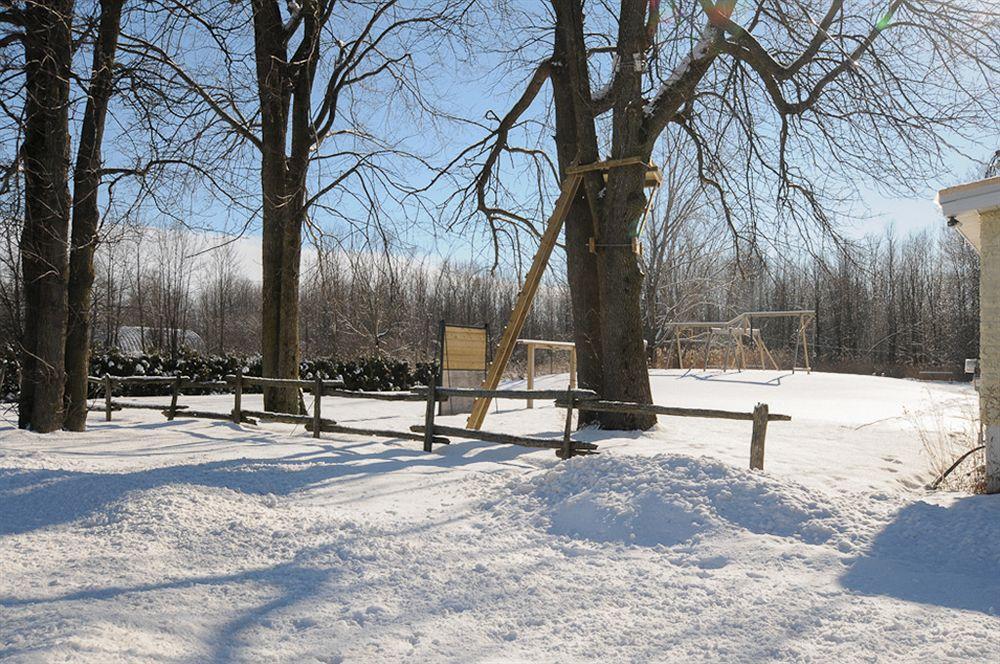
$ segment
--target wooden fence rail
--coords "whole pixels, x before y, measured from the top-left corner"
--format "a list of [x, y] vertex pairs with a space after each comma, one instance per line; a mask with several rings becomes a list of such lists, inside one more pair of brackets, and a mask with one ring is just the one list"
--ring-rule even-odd
[[[574, 403], [579, 410], [603, 412], [648, 413], [671, 416], [752, 421], [753, 425], [751, 436], [750, 468], [763, 470], [765, 442], [768, 421], [790, 421], [791, 417], [787, 415], [769, 413], [768, 404], [758, 403], [752, 412], [743, 412], [709, 409], [674, 407], [627, 402], [582, 399]], [[556, 400], [556, 405], [565, 407], [570, 401], [565, 398]]]
[[[752, 421], [755, 413], [712, 409], [690, 408], [665, 406], [627, 402], [610, 401], [597, 399], [593, 400], [581, 399], [577, 406], [580, 410], [610, 412], [641, 413], [650, 413], [659, 415]], [[768, 421], [791, 421], [791, 416], [778, 414], [768, 414]], [[565, 399], [557, 399], [557, 406], [565, 406]]]
[[[562, 390], [555, 389], [549, 390], [493, 390], [477, 388], [443, 387], [438, 386], [434, 390], [439, 397], [503, 398], [521, 400], [551, 400], [567, 398], [580, 399], [599, 399], [597, 393], [591, 390], [582, 389]], [[417, 386], [412, 389], [413, 393], [426, 396], [428, 387]]]
[[[433, 428], [435, 433], [475, 440], [505, 444], [510, 444], [534, 448], [560, 450], [565, 446], [563, 439], [543, 439], [457, 427], [435, 424]], [[597, 449], [597, 444], [578, 441], [574, 441], [575, 447], [582, 452], [591, 452]], [[428, 430], [425, 425], [414, 425], [410, 427], [412, 432], [423, 434]]]

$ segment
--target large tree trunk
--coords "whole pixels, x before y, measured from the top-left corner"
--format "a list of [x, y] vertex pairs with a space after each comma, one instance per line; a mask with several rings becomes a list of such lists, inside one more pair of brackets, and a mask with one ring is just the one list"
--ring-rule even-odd
[[[644, 191], [645, 166], [640, 165], [609, 170], [603, 222], [600, 228], [598, 267], [602, 307], [601, 328], [606, 351], [603, 355], [604, 397], [611, 400], [650, 403], [652, 399], [643, 336], [641, 304], [643, 274], [637, 257], [631, 249], [646, 203]], [[645, 131], [640, 71], [628, 65], [634, 54], [646, 53], [645, 3], [640, 0], [627, 0], [622, 3], [617, 44], [619, 61], [623, 64], [618, 72], [619, 90], [613, 113], [612, 159], [639, 157], [648, 162], [652, 145]], [[602, 427], [620, 429], [648, 429], [656, 423], [656, 415], [609, 413], [601, 417]]]
[[[588, 175], [583, 184], [584, 198], [575, 202], [567, 221], [567, 263], [574, 313], [575, 336], [586, 378], [596, 380], [596, 390], [606, 399], [651, 403], [641, 312], [642, 273], [631, 249], [630, 229], [636, 207], [640, 215], [645, 203], [643, 192], [645, 173], [644, 167], [610, 170], [606, 194], [599, 193], [606, 187], [599, 171]], [[599, 161], [594, 117], [595, 109], [590, 90], [582, 3], [578, 0], [552, 0], [556, 16], [555, 52], [552, 78], [556, 111], [556, 141], [562, 169], [567, 165], [567, 159], [583, 164]], [[641, 140], [642, 102], [615, 108], [614, 158], [644, 153], [646, 143]], [[648, 428], [657, 422], [654, 415], [637, 416], [602, 412], [595, 417], [604, 428], [627, 429]], [[627, 45], [618, 48], [629, 53], [645, 51], [644, 41], [638, 45], [630, 33]], [[589, 253], [588, 240], [595, 235], [600, 244], [606, 245], [595, 255]], [[643, 20], [645, 5], [638, 3], [639, 38], [644, 40]], [[625, 89], [641, 87], [638, 75], [626, 76]], [[626, 108], [633, 117], [628, 127], [620, 125]], [[623, 7], [623, 13], [636, 13], [636, 7]], [[619, 57], [621, 62], [631, 61], [631, 55]], [[619, 97], [639, 100], [626, 92]]]
[[86, 425], [87, 409], [88, 374], [91, 340], [91, 307], [94, 276], [94, 259], [99, 221], [98, 192], [101, 180], [102, 144], [106, 115], [112, 91], [114, 58], [117, 46], [123, 0], [102, 0], [98, 38], [95, 48], [91, 83], [81, 131], [74, 176], [74, 192], [68, 292], [68, 315], [65, 354], [66, 379], [65, 392], [66, 410], [63, 427], [68, 430], [83, 431]]
[[[262, 370], [264, 377], [295, 379], [299, 378], [299, 299], [301, 244], [309, 153], [314, 139], [310, 106], [320, 30], [318, 4], [311, 1], [302, 3], [303, 39], [290, 63], [280, 11], [274, 0], [254, 0], [254, 27], [258, 88], [261, 106], [262, 147], [261, 176], [263, 199]], [[264, 390], [264, 409], [279, 412], [299, 412], [300, 404], [298, 389], [269, 388]], [[289, 147], [289, 122], [291, 127]]]
[[[588, 239], [593, 235], [594, 219], [588, 199], [586, 187], [582, 187], [568, 212], [565, 223], [567, 270], [574, 324], [574, 340], [577, 350], [578, 383], [581, 387], [603, 393], [603, 379], [599, 289], [596, 256], [589, 251]], [[558, 17], [555, 37], [553, 59], [560, 66], [553, 66], [551, 76], [555, 109], [556, 143], [561, 177], [565, 177], [565, 169], [581, 159], [581, 153], [592, 160], [596, 154], [596, 133], [592, 114], [580, 104], [579, 76], [586, 76], [586, 60], [582, 62], [572, 51], [582, 42], [580, 5], [574, 0], [555, 0], [554, 5]], [[580, 426], [599, 418], [598, 413], [580, 411]]]
[[26, 94], [22, 155], [25, 175], [25, 219], [21, 248], [25, 295], [25, 317], [21, 395], [19, 406], [19, 426], [50, 433], [62, 426], [66, 321], [67, 238], [69, 226], [70, 198], [68, 183], [69, 151], [68, 106], [70, 84], [72, 0], [45, 3], [28, 3], [24, 11], [25, 22]]

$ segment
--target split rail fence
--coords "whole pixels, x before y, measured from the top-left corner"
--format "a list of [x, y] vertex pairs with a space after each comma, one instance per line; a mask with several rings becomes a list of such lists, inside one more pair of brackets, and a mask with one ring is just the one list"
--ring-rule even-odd
[[[767, 404], [760, 403], [750, 412], [675, 407], [604, 400], [593, 391], [582, 389], [552, 390], [511, 390], [443, 387], [432, 384], [428, 387], [418, 386], [407, 392], [381, 392], [346, 390], [342, 381], [278, 379], [235, 375], [220, 381], [196, 381], [186, 376], [164, 377], [105, 377], [89, 377], [90, 382], [104, 386], [104, 404], [90, 409], [105, 412], [105, 420], [111, 421], [113, 411], [129, 408], [158, 409], [171, 421], [179, 414], [187, 417], [255, 424], [259, 421], [301, 424], [317, 438], [324, 432], [422, 441], [424, 451], [431, 452], [434, 444], [449, 444], [452, 437], [552, 450], [562, 459], [597, 453], [597, 444], [573, 438], [573, 411], [633, 413], [647, 413], [675, 417], [692, 417], [751, 421], [750, 468], [763, 469], [766, 432], [769, 421], [790, 421], [790, 416], [770, 413]], [[565, 426], [562, 438], [541, 438], [444, 425], [434, 422], [438, 403], [451, 397], [530, 400], [553, 400], [557, 407], [566, 409]], [[339, 425], [335, 420], [323, 417], [322, 400], [323, 396], [425, 403], [424, 425], [412, 425], [409, 431], [366, 428]], [[294, 388], [314, 394], [312, 414], [293, 414], [246, 409], [241, 402], [246, 386]], [[178, 401], [186, 390], [233, 391], [234, 407], [229, 413], [194, 410]], [[114, 400], [113, 394], [114, 385], [171, 385], [171, 395], [169, 404]], [[301, 399], [303, 413], [306, 409]]]

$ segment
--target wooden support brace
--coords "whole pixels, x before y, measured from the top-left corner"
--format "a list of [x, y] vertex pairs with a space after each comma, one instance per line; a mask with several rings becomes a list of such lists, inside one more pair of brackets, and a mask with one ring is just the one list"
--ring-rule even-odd
[[[538, 288], [546, 266], [557, 241], [566, 216], [578, 189], [582, 176], [574, 174], [565, 180], [554, 211], [548, 223], [522, 288], [518, 295], [511, 317], [503, 331], [494, 359], [489, 368], [483, 387], [492, 390], [496, 389], [508, 364]], [[492, 398], [476, 398], [466, 426], [471, 429], [479, 429], [485, 417]]]

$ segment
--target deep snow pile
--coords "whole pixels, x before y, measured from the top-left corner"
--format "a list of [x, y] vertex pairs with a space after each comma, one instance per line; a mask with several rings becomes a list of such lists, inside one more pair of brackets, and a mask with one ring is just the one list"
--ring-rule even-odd
[[[601, 443], [602, 455], [558, 462], [551, 453], [458, 440], [427, 455], [413, 442], [325, 436], [317, 441], [290, 425], [244, 426], [182, 418], [169, 423], [153, 411], [123, 411], [110, 424], [92, 418], [88, 433], [40, 436], [0, 427], [0, 661], [199, 661], [378, 662], [417, 661], [995, 661], [1000, 639], [1000, 505], [995, 497], [924, 492], [930, 471], [914, 426], [956, 426], [975, 395], [965, 387], [855, 376], [786, 376], [764, 371], [712, 376], [657, 372], [652, 381], [658, 403], [744, 409], [761, 400], [794, 420], [770, 425], [765, 473], [746, 470], [749, 426], [746, 422], [665, 419], [657, 430], [643, 435], [585, 431], [580, 436]], [[404, 429], [421, 416], [422, 405], [332, 400], [322, 408], [340, 421]], [[551, 435], [560, 430], [563, 412], [548, 406], [503, 402], [487, 421], [488, 428]], [[227, 410], [225, 396], [188, 399], [194, 407]]]
[[[830, 500], [823, 500], [804, 487], [788, 481], [781, 481], [705, 458], [659, 454], [648, 458], [619, 456], [573, 461], [515, 485], [512, 490], [515, 498], [497, 506], [502, 511], [518, 506], [536, 526], [543, 523], [549, 533], [604, 542], [667, 547], [684, 543], [695, 544], [707, 538], [737, 536], [746, 532], [794, 538], [809, 544], [833, 544], [842, 551], [853, 550], [853, 543], [843, 537], [845, 518], [837, 518]], [[850, 520], [856, 525], [862, 520], [857, 510]]]

